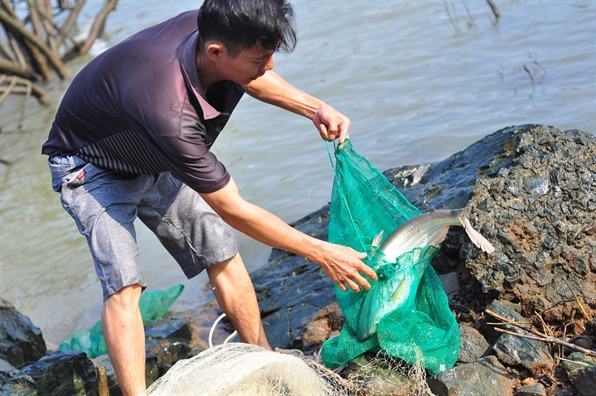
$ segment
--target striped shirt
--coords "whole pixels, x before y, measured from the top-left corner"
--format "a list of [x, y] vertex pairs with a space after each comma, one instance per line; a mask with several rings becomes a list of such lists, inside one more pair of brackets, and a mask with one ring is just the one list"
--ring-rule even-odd
[[224, 165], [209, 151], [244, 92], [241, 86], [230, 81], [221, 81], [214, 84], [203, 94], [198, 77], [196, 51], [199, 40], [196, 24], [197, 11], [189, 11], [138, 33], [107, 50], [85, 66], [73, 80], [61, 103], [41, 153], [49, 155], [76, 155], [97, 166], [127, 174], [153, 174], [168, 171], [198, 192], [214, 192], [228, 184], [230, 176]]

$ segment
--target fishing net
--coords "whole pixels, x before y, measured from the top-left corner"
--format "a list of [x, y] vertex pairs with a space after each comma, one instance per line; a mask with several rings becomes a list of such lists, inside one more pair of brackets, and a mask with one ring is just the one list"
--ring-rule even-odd
[[387, 179], [383, 174], [352, 148], [351, 141], [347, 140], [335, 149], [335, 174], [330, 208], [329, 241], [348, 246], [368, 254], [364, 261], [378, 274], [378, 282], [371, 282], [372, 288], [368, 291], [357, 293], [336, 288], [336, 296], [345, 318], [345, 323], [339, 335], [323, 343], [322, 360], [327, 367], [340, 367], [367, 351], [380, 348], [389, 355], [413, 364], [420, 360], [425, 368], [435, 374], [453, 366], [458, 358], [460, 345], [459, 327], [449, 308], [448, 300], [438, 277], [430, 263], [439, 250], [432, 246], [415, 248], [399, 256], [395, 262], [388, 262], [379, 249], [373, 246], [373, 239], [382, 231], [387, 238], [397, 227], [421, 213]]
[[150, 386], [147, 392], [147, 396], [174, 395], [195, 395], [200, 394], [206, 396], [233, 395], [286, 395], [301, 396], [324, 395], [340, 395], [349, 393], [343, 379], [311, 360], [304, 360], [296, 356], [269, 351], [257, 346], [241, 343], [229, 343], [208, 349], [190, 359], [180, 360], [163, 376]]
[[[143, 323], [147, 324], [162, 317], [183, 291], [185, 285], [177, 284], [163, 290], [147, 290], [143, 292], [140, 299], [139, 306]], [[100, 320], [93, 325], [90, 329], [82, 329], [75, 331], [72, 337], [63, 341], [59, 346], [60, 351], [80, 351], [85, 352], [90, 359], [107, 353], [107, 349], [102, 329], [102, 321]]]

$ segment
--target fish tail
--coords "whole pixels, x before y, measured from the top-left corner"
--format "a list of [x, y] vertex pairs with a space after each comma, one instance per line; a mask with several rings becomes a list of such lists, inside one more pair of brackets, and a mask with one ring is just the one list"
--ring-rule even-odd
[[460, 219], [462, 225], [473, 244], [485, 252], [489, 253], [493, 253], [495, 250], [494, 246], [485, 238], [477, 231], [473, 228], [469, 221], [465, 216], [461, 216]]

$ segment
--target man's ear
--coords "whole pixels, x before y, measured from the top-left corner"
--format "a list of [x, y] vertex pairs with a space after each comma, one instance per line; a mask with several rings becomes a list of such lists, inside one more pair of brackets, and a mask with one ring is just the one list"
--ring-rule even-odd
[[207, 57], [212, 61], [216, 61], [220, 59], [227, 51], [226, 47], [221, 42], [217, 41], [211, 41], [207, 43], [206, 51], [207, 53]]

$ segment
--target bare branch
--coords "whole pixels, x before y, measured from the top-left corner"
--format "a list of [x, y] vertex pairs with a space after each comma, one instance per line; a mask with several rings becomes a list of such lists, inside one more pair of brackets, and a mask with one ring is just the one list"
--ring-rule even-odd
[[499, 332], [522, 338], [530, 339], [547, 343], [553, 343], [562, 345], [566, 347], [583, 353], [587, 355], [596, 357], [596, 351], [590, 350], [576, 345], [559, 339], [554, 337], [547, 336], [543, 337], [536, 336], [528, 334], [523, 334], [496, 327], [494, 329]]
[[562, 345], [566, 347], [583, 353], [592, 356], [596, 356], [596, 351], [584, 348], [552, 336], [547, 335], [532, 328], [526, 329], [518, 323], [500, 315], [490, 310], [486, 309], [485, 312], [505, 323], [499, 325], [508, 324], [529, 332], [533, 334], [521, 333], [511, 331], [497, 327], [493, 327], [496, 331], [519, 337], [540, 341], [547, 343], [552, 343]]
[[[31, 57], [37, 69], [42, 76], [44, 80], [50, 80], [52, 76], [49, 69], [47, 62], [39, 49], [27, 43], [29, 49], [31, 53]], [[27, 0], [31, 21], [33, 27], [33, 31], [40, 40], [44, 40], [44, 30], [40, 20], [38, 12], [37, 7], [33, 0]]]
[[492, 12], [495, 18], [495, 21], [493, 22], [497, 23], [499, 21], [501, 14], [500, 16], [500, 12], [494, 0], [486, 0], [487, 3], [491, 9]]
[[0, 21], [9, 29], [17, 35], [20, 36], [39, 49], [46, 57], [50, 62], [58, 74], [63, 78], [67, 77], [69, 73], [57, 55], [44, 43], [36, 36], [27, 30], [19, 20], [12, 17], [4, 11], [0, 10]]
[[117, 0], [106, 0], [104, 6], [97, 15], [87, 38], [80, 48], [79, 50], [79, 54], [84, 54], [88, 53], [92, 45], [103, 30], [105, 23], [107, 17], [111, 11], [115, 8], [117, 4]]
[[18, 63], [8, 60], [0, 59], [0, 73], [12, 74], [26, 79], [33, 80], [37, 79], [36, 75], [31, 72], [31, 70], [18, 64]]
[[57, 46], [60, 47], [64, 42], [69, 35], [71, 30], [74, 26], [79, 14], [85, 3], [85, 0], [78, 0], [74, 8], [72, 8], [68, 16], [62, 26], [59, 30], [60, 31], [59, 36], [57, 42]]

